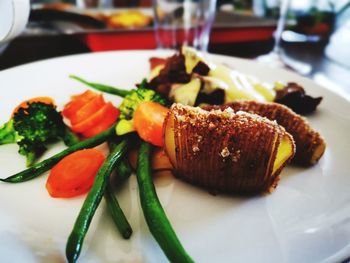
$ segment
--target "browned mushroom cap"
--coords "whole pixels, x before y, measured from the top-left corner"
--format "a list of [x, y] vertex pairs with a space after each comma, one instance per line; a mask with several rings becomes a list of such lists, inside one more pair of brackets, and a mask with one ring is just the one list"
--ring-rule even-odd
[[288, 161], [293, 157], [295, 150], [294, 142], [291, 136], [284, 129], [276, 123], [260, 116], [243, 112], [234, 113], [232, 109], [207, 111], [197, 108], [174, 104], [167, 116], [164, 124], [165, 150], [175, 169], [175, 175], [189, 182], [206, 188], [215, 192], [246, 193], [254, 193], [271, 190], [277, 185], [279, 173]]
[[294, 138], [296, 146], [296, 153], [293, 162], [301, 165], [308, 166], [317, 163], [325, 151], [326, 147], [325, 141], [319, 133], [310, 127], [309, 123], [301, 116], [297, 114], [287, 107], [277, 103], [261, 103], [253, 101], [237, 101], [225, 105], [215, 106], [206, 106], [205, 109], [224, 109], [229, 107], [236, 111], [244, 111], [260, 115], [269, 119], [277, 121], [277, 123], [284, 127]]

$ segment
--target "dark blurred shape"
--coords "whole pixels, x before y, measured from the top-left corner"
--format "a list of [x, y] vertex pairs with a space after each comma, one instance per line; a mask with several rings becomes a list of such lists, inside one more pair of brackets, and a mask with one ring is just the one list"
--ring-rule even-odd
[[220, 105], [224, 103], [225, 98], [225, 94], [224, 90], [223, 90], [218, 89], [213, 92], [209, 94], [203, 93], [204, 92], [199, 92], [196, 100], [196, 104], [195, 105], [205, 104], [216, 105]]
[[0, 56], [0, 70], [34, 61], [49, 58], [73, 54], [84, 53], [90, 52], [90, 49], [82, 42], [78, 38], [73, 38], [68, 35], [46, 35], [42, 36], [34, 36], [28, 37], [24, 36], [19, 38], [14, 39]]
[[116, 7], [135, 7], [139, 5], [139, 0], [113, 0], [113, 6]]
[[322, 101], [322, 97], [314, 98], [306, 94], [302, 86], [301, 86], [296, 83], [290, 82], [282, 89], [277, 91], [276, 94], [275, 102], [286, 105], [290, 108], [295, 112], [299, 114], [309, 114], [315, 111], [317, 107], [320, 103]]
[[102, 29], [107, 27], [104, 22], [91, 16], [67, 11], [52, 9], [35, 9], [31, 11], [29, 19], [30, 22], [35, 22], [40, 23], [60, 21], [76, 23], [83, 27], [87, 28]]
[[203, 76], [207, 76], [210, 70], [209, 66], [205, 63], [201, 61], [199, 61], [193, 69], [192, 72], [195, 73], [196, 73]]

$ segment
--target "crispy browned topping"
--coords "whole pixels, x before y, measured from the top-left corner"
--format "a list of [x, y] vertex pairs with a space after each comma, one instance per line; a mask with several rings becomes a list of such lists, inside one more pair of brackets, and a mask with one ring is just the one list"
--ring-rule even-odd
[[253, 101], [237, 101], [226, 105], [214, 106], [206, 106], [206, 109], [220, 109], [231, 108], [237, 111], [241, 110], [263, 116], [271, 120], [275, 120], [279, 124], [283, 126], [294, 138], [296, 146], [296, 152], [294, 160], [297, 163], [303, 165], [311, 165], [317, 162], [322, 157], [325, 147], [325, 142], [322, 136], [310, 126], [306, 119], [292, 111], [292, 110], [285, 106], [277, 103], [261, 103]]
[[267, 191], [275, 184], [282, 167], [275, 174], [271, 174], [278, 147], [282, 138], [286, 133], [284, 129], [275, 122], [261, 116], [241, 111], [235, 112], [232, 108], [216, 109], [210, 111], [178, 104], [174, 104], [171, 108], [171, 114], [174, 118], [174, 128], [177, 166], [175, 175], [192, 183], [200, 185], [212, 191], [237, 192], [244, 192], [249, 193]]

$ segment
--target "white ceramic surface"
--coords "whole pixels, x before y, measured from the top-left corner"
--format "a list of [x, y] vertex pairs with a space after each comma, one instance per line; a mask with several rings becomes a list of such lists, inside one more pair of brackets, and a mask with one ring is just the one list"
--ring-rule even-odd
[[[313, 95], [322, 95], [324, 100], [316, 113], [309, 117], [310, 124], [323, 134], [328, 146], [325, 155], [317, 165], [308, 169], [290, 166], [282, 172], [282, 178], [275, 192], [257, 197], [243, 197], [220, 195], [214, 196], [201, 189], [194, 187], [174, 178], [155, 178], [156, 187], [161, 201], [176, 231], [184, 246], [197, 262], [335, 262], [350, 256], [350, 177], [349, 172], [350, 136], [350, 106], [348, 101], [308, 80], [283, 70], [272, 70], [255, 62], [222, 56], [213, 56], [215, 60], [222, 61], [244, 72], [252, 74], [265, 81], [285, 80], [299, 82]], [[58, 263], [65, 262], [65, 243], [84, 198], [64, 199], [49, 198], [45, 188], [47, 173], [34, 180], [16, 185], [0, 183], [0, 262], [47, 262]], [[134, 52], [112, 52], [64, 57], [21, 66], [0, 72], [0, 89], [1, 93], [0, 118], [1, 124], [7, 120], [14, 106], [24, 99], [41, 95], [53, 96], [60, 107], [68, 100], [69, 96], [84, 91], [86, 87], [68, 78], [68, 74], [75, 74], [89, 80], [127, 88], [131, 88], [148, 74], [148, 58], [158, 54], [152, 51]], [[143, 218], [139, 203], [136, 180], [133, 176], [117, 194], [121, 204], [134, 230], [132, 238], [126, 241], [120, 237], [107, 213], [105, 203], [101, 203], [85, 241], [79, 262], [166, 262], [166, 258], [150, 234]], [[4, 178], [24, 168], [24, 159], [16, 153], [17, 149], [15, 145], [0, 146], [0, 176]], [[61, 144], [47, 152], [46, 157], [63, 148]], [[118, 104], [120, 100], [112, 96], [107, 96]]]
[[8, 41], [20, 34], [26, 26], [28, 20], [30, 9], [30, 0], [1, 0], [0, 3], [0, 43]]

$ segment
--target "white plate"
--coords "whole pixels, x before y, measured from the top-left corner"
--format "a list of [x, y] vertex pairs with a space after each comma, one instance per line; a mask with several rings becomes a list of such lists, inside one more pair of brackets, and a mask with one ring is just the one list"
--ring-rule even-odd
[[[201, 189], [194, 187], [174, 178], [155, 178], [157, 191], [168, 216], [184, 246], [196, 262], [335, 262], [350, 256], [350, 181], [349, 170], [350, 136], [349, 102], [308, 80], [283, 70], [273, 70], [251, 61], [221, 56], [213, 56], [217, 60], [222, 61], [266, 81], [282, 80], [299, 82], [313, 95], [322, 95], [324, 99], [318, 111], [309, 118], [311, 125], [323, 134], [328, 146], [325, 155], [317, 165], [308, 169], [289, 166], [282, 173], [282, 178], [275, 192], [257, 197], [243, 197], [220, 195], [214, 196]], [[64, 199], [51, 199], [45, 190], [46, 174], [34, 180], [19, 185], [0, 183], [0, 262], [65, 262], [65, 243], [84, 198]], [[66, 57], [29, 64], [0, 72], [0, 89], [1, 93], [0, 118], [1, 123], [6, 121], [14, 106], [24, 99], [36, 96], [52, 96], [60, 107], [68, 100], [69, 96], [83, 91], [87, 88], [68, 78], [71, 73], [89, 80], [127, 88], [131, 88], [148, 74], [148, 58], [157, 54], [152, 51], [136, 52], [110, 52]], [[107, 213], [105, 203], [101, 203], [84, 243], [79, 262], [165, 262], [166, 258], [148, 231], [139, 204], [136, 180], [133, 176], [117, 194], [121, 204], [134, 230], [131, 240], [122, 240]], [[16, 153], [17, 149], [15, 145], [0, 146], [0, 176], [4, 178], [24, 168], [24, 159]], [[46, 157], [62, 148], [61, 144], [48, 152]], [[120, 101], [115, 97], [106, 96], [116, 102]]]

